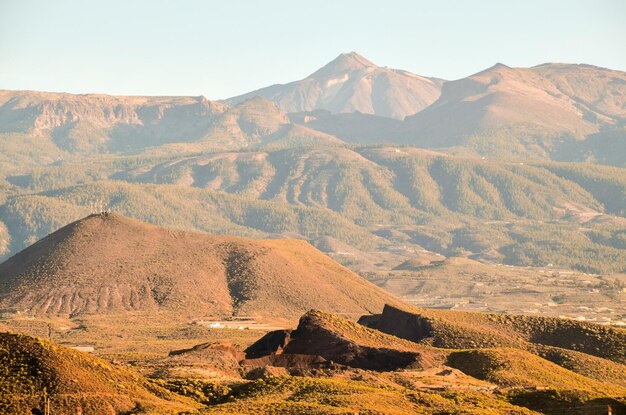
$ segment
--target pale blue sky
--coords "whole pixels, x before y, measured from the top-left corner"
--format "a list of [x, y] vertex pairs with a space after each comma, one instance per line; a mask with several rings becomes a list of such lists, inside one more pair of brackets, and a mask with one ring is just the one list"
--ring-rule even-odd
[[593, 64], [626, 71], [626, 0], [519, 0], [447, 1], [387, 0], [383, 1], [323, 0], [310, 1], [282, 0], [237, 1], [163, 0], [118, 0], [98, 1], [76, 0], [0, 0], [0, 88], [138, 95], [203, 95], [213, 99], [224, 98], [276, 83], [283, 83], [302, 78], [342, 53], [355, 50], [379, 65], [405, 69], [419, 74], [454, 79], [469, 75], [499, 62], [512, 66], [530, 66], [550, 61]]

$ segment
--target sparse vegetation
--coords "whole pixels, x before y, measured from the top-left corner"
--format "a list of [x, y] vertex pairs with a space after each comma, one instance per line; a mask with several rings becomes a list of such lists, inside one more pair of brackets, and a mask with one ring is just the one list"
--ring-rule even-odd
[[[619, 169], [581, 164], [512, 163], [425, 154], [405, 146], [400, 154], [387, 147], [331, 148], [308, 147], [268, 151], [244, 151], [236, 153], [207, 153], [176, 157], [154, 156], [108, 156], [84, 168], [76, 158], [55, 166], [26, 168], [20, 173], [6, 176], [11, 184], [9, 195], [0, 207], [0, 218], [7, 227], [10, 238], [8, 253], [14, 253], [55, 229], [85, 214], [95, 199], [103, 200], [108, 209], [160, 225], [183, 229], [248, 236], [291, 233], [301, 235], [311, 241], [324, 236], [331, 236], [361, 250], [389, 249], [392, 242], [375, 238], [371, 232], [387, 229], [404, 233], [408, 238], [406, 244], [417, 249], [424, 248], [445, 255], [497, 255], [502, 262], [515, 265], [545, 266], [549, 264], [591, 272], [623, 272], [626, 268], [623, 213], [624, 189]], [[295, 167], [302, 163], [306, 167], [301, 172]], [[186, 205], [184, 213], [176, 208]]]
[[191, 402], [177, 396], [156, 385], [152, 385], [136, 374], [125, 369], [114, 367], [102, 360], [77, 351], [58, 346], [44, 340], [16, 334], [0, 333], [0, 412], [8, 414], [31, 414], [32, 407], [43, 412], [43, 404], [50, 405], [51, 413], [70, 413], [80, 406], [88, 413], [122, 413], [126, 412], [158, 414], [176, 413], [198, 407]]

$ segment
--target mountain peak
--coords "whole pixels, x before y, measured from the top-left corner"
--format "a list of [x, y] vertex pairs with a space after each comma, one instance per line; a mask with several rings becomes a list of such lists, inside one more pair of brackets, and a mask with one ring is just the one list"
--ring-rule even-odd
[[369, 68], [375, 68], [378, 66], [356, 52], [349, 52], [347, 53], [342, 53], [326, 65], [311, 75], [311, 77], [316, 78], [338, 75], [347, 72], [357, 71]]
[[470, 77], [487, 74], [488, 75], [508, 73], [515, 70], [515, 69], [502, 63], [498, 62], [497, 63], [472, 75]]
[[490, 67], [480, 72], [491, 72], [496, 71], [509, 70], [514, 69], [509, 66], [499, 62], [497, 62], [497, 63]]
[[354, 51], [345, 53], [341, 53], [336, 59], [331, 62], [338, 62], [336, 61], [343, 62], [352, 63], [366, 67], [378, 67], [374, 63], [365, 58], [365, 57]]
[[257, 95], [262, 96], [273, 101], [286, 113], [295, 113], [323, 109], [335, 113], [349, 113], [357, 111], [367, 114], [373, 114], [398, 119], [415, 114], [435, 101], [440, 95], [442, 81], [435, 81], [403, 71], [378, 66], [356, 52], [341, 53], [333, 60], [304, 79], [286, 84], [277, 84], [225, 100], [228, 104], [233, 105]]

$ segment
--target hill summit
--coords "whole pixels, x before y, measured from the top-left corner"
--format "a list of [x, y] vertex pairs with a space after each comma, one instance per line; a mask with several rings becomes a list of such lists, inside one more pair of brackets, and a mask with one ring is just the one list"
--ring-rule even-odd
[[0, 265], [0, 309], [22, 311], [40, 315], [57, 315], [74, 316], [87, 313], [95, 314], [134, 311], [174, 311], [184, 316], [212, 315], [221, 317], [238, 316], [295, 318], [304, 311], [313, 307], [349, 314], [369, 313], [380, 309], [386, 301], [397, 305], [400, 301], [332, 260], [302, 240], [256, 240], [169, 230], [111, 213], [104, 213], [90, 216], [70, 224], [51, 234]]

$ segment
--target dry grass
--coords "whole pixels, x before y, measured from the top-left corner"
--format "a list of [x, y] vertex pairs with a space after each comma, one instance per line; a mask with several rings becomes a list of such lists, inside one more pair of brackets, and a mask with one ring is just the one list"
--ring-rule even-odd
[[80, 352], [55, 345], [47, 341], [16, 334], [0, 333], [0, 411], [4, 413], [21, 414], [30, 413], [31, 408], [42, 408], [45, 399], [49, 399], [52, 413], [68, 413], [80, 406], [88, 413], [119, 413], [133, 411], [137, 413], [176, 413], [199, 406], [147, 381], [138, 375], [126, 369], [114, 366], [100, 359]]

